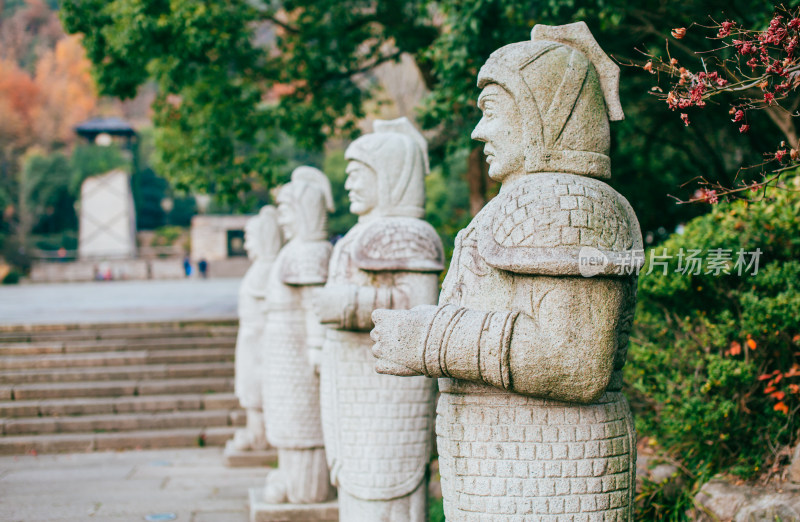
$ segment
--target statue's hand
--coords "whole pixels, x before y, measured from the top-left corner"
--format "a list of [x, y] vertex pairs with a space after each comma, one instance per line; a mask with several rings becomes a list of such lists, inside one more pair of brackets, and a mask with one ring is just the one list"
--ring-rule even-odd
[[437, 310], [436, 306], [424, 305], [408, 310], [377, 310], [372, 313], [372, 317], [375, 327], [371, 333], [371, 337], [376, 343], [373, 347], [373, 354], [378, 360], [376, 364], [376, 371], [380, 373], [404, 376], [423, 375], [424, 364], [420, 347], [428, 325]]
[[312, 295], [312, 307], [320, 322], [327, 325], [341, 326], [344, 309], [347, 305], [347, 300], [350, 293], [346, 285], [326, 285], [326, 286], [315, 290]]

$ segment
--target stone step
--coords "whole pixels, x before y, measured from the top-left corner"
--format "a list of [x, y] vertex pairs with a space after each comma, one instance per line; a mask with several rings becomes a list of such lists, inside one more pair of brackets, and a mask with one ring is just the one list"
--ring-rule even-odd
[[0, 420], [0, 429], [3, 435], [44, 434], [79, 432], [112, 432], [144, 430], [192, 428], [240, 425], [245, 418], [242, 412], [227, 410], [210, 410], [208, 411], [185, 411], [129, 413], [75, 416], [8, 419]]
[[28, 370], [18, 370], [0, 371], [0, 383], [7, 385], [39, 383], [89, 382], [102, 381], [158, 379], [204, 377], [232, 377], [234, 373], [234, 362], [212, 362], [210, 363], [161, 364], [152, 364], [111, 367], [67, 368], [52, 368]]
[[97, 340], [140, 339], [171, 338], [190, 338], [223, 337], [235, 335], [238, 329], [236, 325], [226, 326], [194, 327], [190, 328], [172, 328], [156, 327], [148, 329], [140, 328], [130, 329], [120, 328], [105, 330], [67, 330], [31, 333], [33, 332], [0, 332], [0, 343], [23, 342], [72, 341]]
[[92, 323], [66, 323], [44, 324], [0, 324], [0, 335], [24, 335], [31, 336], [53, 334], [68, 332], [87, 332], [93, 334], [119, 330], [133, 332], [147, 331], [156, 329], [171, 330], [214, 329], [220, 327], [229, 328], [238, 324], [238, 319], [228, 317], [207, 319], [143, 322], [114, 322]]
[[113, 397], [58, 399], [4, 401], [0, 402], [0, 418], [14, 418], [77, 415], [91, 415], [120, 413], [207, 410], [232, 410], [239, 407], [239, 402], [233, 393], [194, 394], [134, 396], [124, 397]]
[[133, 431], [110, 433], [75, 433], [13, 436], [0, 437], [0, 455], [7, 455], [82, 452], [105, 450], [147, 449], [177, 447], [221, 446], [232, 437], [236, 427], [231, 426], [220, 427]]
[[166, 350], [111, 352], [99, 352], [66, 354], [28, 355], [0, 356], [0, 370], [43, 369], [47, 368], [100, 367], [132, 365], [204, 362], [224, 362], [233, 360], [235, 347], [223, 348], [201, 348]]
[[218, 337], [136, 339], [90, 340], [66, 341], [62, 340], [45, 342], [26, 342], [0, 343], [0, 356], [80, 353], [103, 352], [138, 351], [144, 350], [155, 351], [174, 349], [210, 348], [229, 348], [235, 346], [236, 336], [220, 336]]
[[204, 377], [202, 378], [145, 380], [143, 381], [136, 380], [96, 382], [41, 383], [8, 385], [0, 387], [0, 400], [21, 400], [67, 398], [78, 397], [116, 397], [141, 395], [161, 395], [191, 393], [228, 392], [233, 391], [233, 378], [223, 377]]

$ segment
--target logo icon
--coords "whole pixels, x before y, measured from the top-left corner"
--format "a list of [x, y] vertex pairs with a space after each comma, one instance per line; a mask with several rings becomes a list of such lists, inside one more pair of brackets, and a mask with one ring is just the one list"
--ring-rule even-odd
[[580, 274], [585, 277], [592, 277], [604, 272], [609, 262], [609, 260], [607, 256], [597, 248], [584, 246], [580, 250], [578, 256]]

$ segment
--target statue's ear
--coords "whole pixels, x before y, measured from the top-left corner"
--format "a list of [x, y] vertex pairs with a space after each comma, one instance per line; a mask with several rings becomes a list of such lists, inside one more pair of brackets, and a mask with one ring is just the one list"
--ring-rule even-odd
[[619, 98], [619, 81], [620, 71], [619, 67], [602, 49], [596, 41], [585, 22], [580, 22], [557, 26], [551, 26], [539, 24], [534, 26], [531, 35], [532, 40], [543, 40], [561, 43], [577, 50], [584, 54], [593, 64], [597, 72], [606, 103], [608, 118], [612, 121], [618, 121], [624, 119], [624, 115]]

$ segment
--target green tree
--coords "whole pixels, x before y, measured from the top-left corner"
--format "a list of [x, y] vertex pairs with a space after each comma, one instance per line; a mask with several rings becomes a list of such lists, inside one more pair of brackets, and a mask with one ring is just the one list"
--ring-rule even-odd
[[17, 232], [20, 244], [24, 244], [35, 227], [43, 221], [44, 230], [50, 232], [58, 232], [77, 225], [73, 206], [75, 199], [69, 188], [72, 171], [69, 161], [66, 156], [60, 153], [47, 154], [38, 149], [30, 149], [23, 159], [23, 164], [18, 182], [19, 193], [16, 199], [19, 206]]
[[[643, 58], [636, 48], [658, 53], [671, 28], [725, 15], [753, 26], [768, 20], [773, 6], [764, 0], [689, 2], [647, 0], [636, 4], [619, 0], [591, 1], [449, 0], [292, 0], [280, 3], [238, 0], [204, 3], [185, 0], [64, 0], [61, 14], [68, 32], [82, 32], [100, 89], [107, 94], [130, 97], [149, 76], [159, 81], [159, 95], [155, 105], [158, 157], [156, 167], [180, 188], [198, 188], [228, 195], [232, 199], [258, 182], [269, 185], [289, 169], [276, 149], [283, 131], [302, 148], [319, 149], [328, 137], [352, 138], [375, 86], [363, 78], [378, 65], [409, 52], [414, 58], [431, 93], [419, 114], [422, 125], [435, 131], [430, 154], [437, 165], [455, 153], [466, 159], [462, 168], [450, 172], [467, 180], [473, 213], [492, 193], [480, 149], [468, 136], [478, 117], [475, 81], [478, 69], [493, 49], [526, 38], [535, 23], [560, 24], [585, 19], [603, 48], [622, 62]], [[640, 70], [623, 70], [621, 95], [628, 120], [613, 125], [612, 150], [615, 186], [632, 201], [646, 231], [669, 227], [703, 211], [700, 207], [677, 206], [666, 196], [701, 170], [707, 178], [729, 182], [742, 163], [755, 158], [749, 151], [765, 149], [754, 142], [775, 140], [779, 133], [770, 122], [757, 123], [747, 137], [713, 119], [699, 116], [688, 132], [650, 96], [651, 78]], [[707, 45], [702, 35], [691, 32], [684, 41], [671, 43], [672, 52], [687, 63], [698, 58], [691, 52]]]

